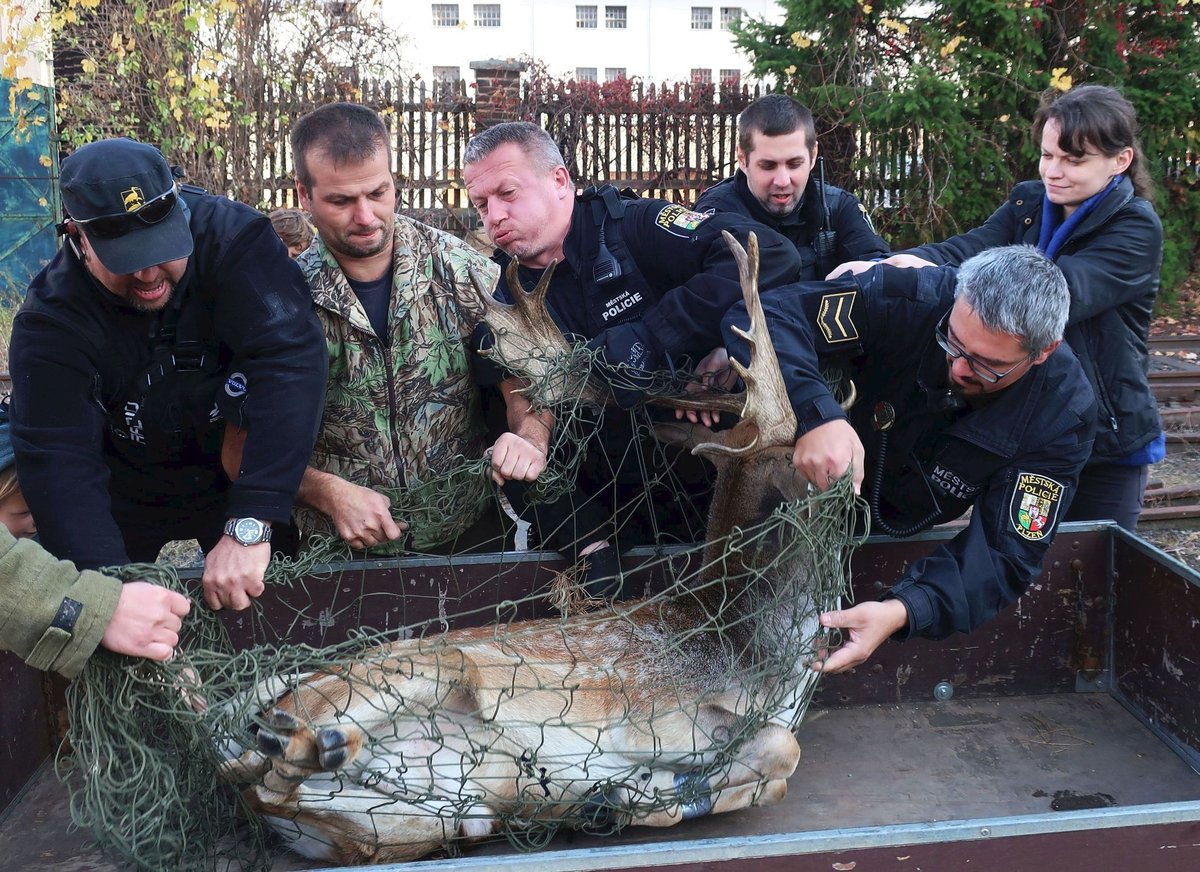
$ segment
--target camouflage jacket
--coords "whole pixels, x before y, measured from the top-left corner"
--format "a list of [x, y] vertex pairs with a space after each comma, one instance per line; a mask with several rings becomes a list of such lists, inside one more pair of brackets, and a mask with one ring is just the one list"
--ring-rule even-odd
[[[373, 330], [363, 308], [336, 261], [318, 237], [298, 261], [311, 288], [328, 347], [329, 374], [323, 419], [311, 462], [313, 467], [387, 494], [393, 501], [393, 515], [409, 524], [408, 536], [373, 550], [378, 553], [420, 550], [451, 541], [478, 520], [493, 495], [485, 464], [480, 463], [486, 447], [481, 401], [468, 356], [470, 336], [476, 323], [468, 267], [474, 267], [490, 284], [495, 282], [496, 265], [454, 236], [398, 215], [394, 231], [393, 292], [389, 312], [390, 344], [385, 345]], [[300, 507], [295, 516], [302, 532], [335, 535], [331, 521], [318, 511]]]

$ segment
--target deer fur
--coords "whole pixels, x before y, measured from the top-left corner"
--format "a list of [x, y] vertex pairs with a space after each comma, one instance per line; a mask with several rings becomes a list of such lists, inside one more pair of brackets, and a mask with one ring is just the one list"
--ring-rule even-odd
[[[255, 692], [264, 703], [255, 747], [226, 762], [224, 776], [246, 785], [242, 795], [300, 854], [338, 864], [397, 862], [418, 858], [454, 842], [486, 837], [514, 827], [672, 825], [686, 818], [779, 801], [801, 753], [791, 730], [800, 722], [816, 676], [800, 658], [779, 652], [810, 650], [818, 631], [812, 582], [772, 552], [772, 545], [735, 538], [808, 487], [789, 462], [796, 427], [757, 297], [757, 240], [751, 234], [748, 254], [726, 233], [738, 261], [752, 325], [744, 335], [753, 350], [749, 368], [734, 364], [746, 385], [741, 423], [721, 433], [686, 424], [661, 424], [659, 437], [688, 445], [717, 465], [717, 478], [700, 574], [651, 599], [614, 604], [571, 617], [457, 630], [383, 645], [344, 665], [291, 680], [271, 679]], [[528, 297], [510, 280], [519, 302], [510, 307], [480, 293], [500, 356], [507, 361], [540, 359], [537, 349], [571, 350], [544, 310], [547, 276]], [[562, 391], [579, 390], [586, 373], [553, 383]]]

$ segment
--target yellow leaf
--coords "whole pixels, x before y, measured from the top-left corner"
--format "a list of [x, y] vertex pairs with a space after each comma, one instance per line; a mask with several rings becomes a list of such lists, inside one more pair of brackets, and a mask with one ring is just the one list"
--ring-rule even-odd
[[39, 162], [41, 166], [46, 167], [50, 167], [52, 164], [51, 158], [47, 155], [40, 155], [39, 158]]
[[97, 65], [95, 61], [89, 58], [85, 58], [81, 63], [81, 68], [84, 73], [89, 75], [94, 74], [97, 70]]
[[999, 121], [1002, 123], [1008, 122], [1010, 118], [1010, 114], [1004, 114], [999, 117]]
[[867, 3], [863, 3], [862, 5], [863, 13], [869, 15], [873, 10], [873, 6]]
[[100, 4], [101, 0], [79, 0], [79, 5], [80, 5], [88, 9], [96, 9]]
[[238, 4], [233, 0], [219, 0], [217, 7], [220, 12], [229, 13], [237, 12]]
[[38, 205], [43, 208], [49, 205], [47, 200], [43, 197], [39, 197], [38, 201]]
[[881, 25], [895, 31], [901, 35], [905, 35], [909, 32], [909, 28], [907, 24], [896, 19], [890, 18], [885, 18], [880, 21]]
[[940, 54], [942, 58], [946, 58], [950, 55], [955, 52], [957, 48], [964, 38], [960, 35], [953, 38], [940, 49]]
[[1063, 67], [1053, 68], [1050, 83], [1050, 87], [1064, 92], [1071, 89], [1073, 82], [1073, 77], [1066, 75], [1067, 68]]
[[122, 43], [121, 34], [115, 31], [112, 35], [110, 42], [110, 47], [115, 50], [122, 48]]
[[789, 65], [784, 71], [786, 75], [794, 75], [798, 68], [794, 65]]
[[803, 49], [810, 47], [813, 44], [811, 39], [798, 32], [793, 32], [790, 37], [791, 42], [797, 47]]
[[23, 77], [14, 83], [13, 88], [18, 92], [26, 91], [33, 87], [33, 82], [31, 77]]

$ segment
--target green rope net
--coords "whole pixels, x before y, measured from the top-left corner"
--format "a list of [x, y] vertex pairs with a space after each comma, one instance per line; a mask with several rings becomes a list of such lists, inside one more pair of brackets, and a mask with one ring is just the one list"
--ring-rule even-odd
[[[69, 689], [70, 729], [58, 767], [70, 790], [73, 821], [90, 829], [100, 847], [142, 870], [268, 869], [281, 846], [323, 851], [343, 862], [386, 862], [460, 850], [468, 837], [491, 836], [524, 851], [543, 847], [562, 827], [607, 832], [638, 824], [654, 825], [776, 798], [795, 761], [787, 750], [817, 684], [809, 665], [824, 644], [817, 617], [844, 595], [857, 511], [849, 481], [779, 506], [705, 544], [702, 524], [712, 480], [689, 454], [654, 441], [655, 420], [646, 408], [605, 414], [585, 401], [588, 379], [573, 378], [574, 399], [563, 400], [561, 370], [554, 391], [535, 383], [530, 397], [552, 396], [556, 420], [549, 468], [527, 497], [542, 541], [605, 535], [623, 550], [642, 545], [638, 566], [625, 572], [645, 581], [646, 596], [630, 601], [568, 600], [564, 613], [551, 608], [549, 579], [570, 588], [571, 574], [548, 570], [549, 552], [513, 553], [507, 528], [481, 545], [488, 558], [451, 551], [433, 558], [380, 562], [328, 539], [310, 543], [299, 559], [272, 562], [266, 592], [245, 612], [220, 617], [202, 606], [196, 578], [181, 580], [168, 565], [134, 565], [119, 570], [124, 580], [148, 580], [184, 591], [195, 599], [174, 660], [153, 664], [99, 652]], [[487, 460], [462, 458], [455, 470], [395, 496], [403, 520], [455, 510], [463, 477], [490, 475]], [[563, 532], [587, 506], [599, 509], [604, 529]], [[498, 491], [487, 514], [505, 517]], [[536, 579], [513, 597], [517, 577]], [[535, 513], [566, 501], [571, 511]], [[485, 559], [491, 572], [466, 571]], [[562, 365], [577, 374], [578, 359]]]

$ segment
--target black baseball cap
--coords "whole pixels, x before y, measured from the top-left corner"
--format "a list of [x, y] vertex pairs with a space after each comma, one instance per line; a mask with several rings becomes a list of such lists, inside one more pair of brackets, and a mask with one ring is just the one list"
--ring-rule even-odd
[[[144, 268], [190, 256], [194, 247], [188, 221], [179, 202], [171, 167], [157, 148], [125, 138], [112, 138], [84, 145], [61, 163], [60, 184], [64, 209], [85, 233], [95, 254], [110, 272], [121, 275], [132, 273]], [[89, 223], [102, 218], [91, 229]]]

